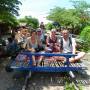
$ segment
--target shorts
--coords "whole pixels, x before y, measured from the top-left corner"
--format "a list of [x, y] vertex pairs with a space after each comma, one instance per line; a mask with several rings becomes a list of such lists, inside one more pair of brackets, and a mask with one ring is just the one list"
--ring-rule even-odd
[[40, 47], [35, 48], [36, 53], [37, 52], [44, 51], [44, 47], [42, 46], [38, 46]]

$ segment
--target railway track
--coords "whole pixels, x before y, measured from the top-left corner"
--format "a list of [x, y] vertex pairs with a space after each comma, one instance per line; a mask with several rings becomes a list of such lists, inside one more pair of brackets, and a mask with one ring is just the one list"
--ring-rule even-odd
[[[66, 82], [73, 83], [76, 89], [77, 90], [79, 90], [79, 86], [77, 85], [90, 85], [90, 78], [85, 78], [88, 76], [85, 76], [77, 72], [74, 73], [76, 77], [74, 78], [70, 77], [69, 73], [68, 72], [66, 73], [67, 72], [57, 73], [52, 73], [48, 72], [50, 73], [41, 72], [43, 73], [39, 72], [34, 72], [31, 77], [32, 78], [28, 78], [28, 82], [26, 83], [26, 87], [24, 86], [23, 85], [22, 90], [41, 90], [41, 87], [42, 88], [50, 86], [51, 87], [58, 86], [59, 90], [64, 90], [64, 87]], [[63, 89], [59, 89], [62, 87], [63, 87]], [[47, 89], [45, 90], [49, 90], [51, 89]], [[42, 89], [43, 90], [45, 89]]]
[[[38, 90], [41, 90], [39, 89], [43, 86], [49, 86], [47, 85], [56, 86], [54, 85], [58, 86], [56, 85], [63, 86], [64, 86], [67, 81], [69, 81], [69, 83], [73, 83], [74, 86], [76, 90], [80, 90], [78, 84], [87, 85], [89, 85], [90, 83], [90, 78], [86, 78], [87, 76], [84, 70], [80, 71], [82, 72], [76, 71], [73, 73], [72, 71], [64, 72], [34, 72], [33, 74], [30, 72], [29, 71], [27, 78], [26, 76], [25, 82], [22, 88], [22, 90], [37, 90], [38, 87]], [[55, 61], [51, 62], [47, 63], [49, 64], [45, 63], [40, 67], [47, 67], [45, 66], [56, 67], [65, 67], [65, 65], [61, 62], [53, 62]], [[70, 63], [70, 67], [79, 67], [83, 66], [83, 64], [77, 63], [73, 64], [75, 63], [71, 64]], [[84, 69], [86, 68], [84, 67], [83, 67]], [[36, 80], [38, 81], [35, 81]], [[31, 89], [32, 88], [34, 89]]]

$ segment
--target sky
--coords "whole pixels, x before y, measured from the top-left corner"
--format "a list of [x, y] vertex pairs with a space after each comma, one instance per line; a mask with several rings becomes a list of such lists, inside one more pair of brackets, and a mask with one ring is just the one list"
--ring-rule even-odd
[[[49, 22], [46, 18], [46, 17], [49, 13], [50, 11], [50, 9], [52, 9], [57, 6], [61, 7], [64, 8], [62, 7], [69, 8], [74, 8], [72, 6], [72, 2], [71, 4], [70, 0], [20, 0], [22, 3], [22, 5], [20, 5], [20, 9], [19, 12], [20, 16], [17, 18], [23, 18], [25, 16], [31, 16], [37, 18], [39, 21], [40, 22], [48, 23]], [[88, 1], [90, 0], [85, 0]]]

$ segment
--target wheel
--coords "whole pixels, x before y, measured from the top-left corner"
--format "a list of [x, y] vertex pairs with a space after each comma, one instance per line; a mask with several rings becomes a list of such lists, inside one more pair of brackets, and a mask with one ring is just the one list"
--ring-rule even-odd
[[7, 65], [5, 68], [6, 72], [13, 72], [13, 69], [9, 66]]

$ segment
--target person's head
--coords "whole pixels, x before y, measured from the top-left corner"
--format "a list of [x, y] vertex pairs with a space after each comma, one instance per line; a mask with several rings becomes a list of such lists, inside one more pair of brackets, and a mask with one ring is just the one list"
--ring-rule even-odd
[[45, 29], [44, 23], [42, 21], [40, 24], [40, 28], [43, 29]]
[[56, 35], [56, 31], [57, 30], [53, 29], [51, 31], [51, 36], [55, 36]]
[[41, 25], [44, 25], [44, 22], [41, 22]]
[[30, 37], [30, 32], [28, 32], [26, 36], [29, 37]]
[[26, 29], [22, 29], [21, 32], [22, 34], [26, 36], [28, 32], [28, 29], [24, 28]]
[[18, 30], [19, 33], [26, 36], [26, 35], [28, 32], [28, 28], [24, 26], [20, 26]]
[[42, 35], [42, 31], [39, 27], [37, 30], [37, 35], [40, 36]]
[[66, 29], [65, 29], [61, 31], [62, 36], [66, 39], [69, 37], [69, 31]]
[[36, 36], [37, 35], [36, 30], [32, 29], [31, 32], [31, 36]]

